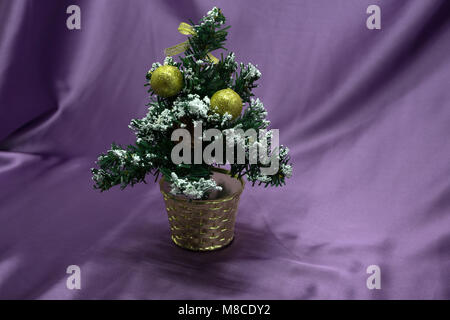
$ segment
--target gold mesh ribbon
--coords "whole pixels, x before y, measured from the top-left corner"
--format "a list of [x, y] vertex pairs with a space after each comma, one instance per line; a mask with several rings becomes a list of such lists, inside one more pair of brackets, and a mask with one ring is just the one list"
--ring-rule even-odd
[[[189, 48], [189, 41], [186, 41], [165, 49], [164, 52], [166, 56], [172, 56], [181, 53], [185, 51]], [[178, 30], [181, 34], [186, 35], [195, 35], [196, 33], [194, 27], [184, 22], [181, 22], [178, 28]], [[216, 64], [219, 60], [210, 53], [208, 53], [207, 56], [209, 60]]]

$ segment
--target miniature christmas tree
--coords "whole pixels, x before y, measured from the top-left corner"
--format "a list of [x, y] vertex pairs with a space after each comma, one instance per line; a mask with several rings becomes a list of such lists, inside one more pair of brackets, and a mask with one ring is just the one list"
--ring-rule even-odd
[[[276, 158], [278, 165], [277, 170], [271, 174], [264, 174], [264, 168], [268, 165], [256, 159], [252, 152], [262, 143], [253, 137], [235, 133], [252, 129], [256, 131], [267, 129], [269, 122], [266, 118], [267, 113], [261, 101], [253, 98], [252, 90], [257, 86], [256, 82], [261, 76], [260, 71], [252, 64], [237, 63], [233, 51], [217, 60], [210, 52], [224, 48], [228, 27], [224, 27], [225, 18], [220, 9], [214, 8], [195, 25], [181, 24], [179, 28], [180, 32], [189, 36], [187, 41], [166, 50], [167, 56], [162, 64], [154, 62], [146, 76], [149, 88], [150, 101], [147, 115], [141, 119], [133, 119], [129, 127], [136, 133], [136, 144], [125, 147], [115, 144], [104, 154], [100, 155], [97, 162], [98, 168], [92, 168], [94, 187], [104, 191], [118, 184], [123, 188], [144, 181], [148, 174], [153, 175], [156, 181], [162, 175], [171, 187], [171, 193], [184, 195], [192, 199], [207, 199], [210, 192], [221, 189], [212, 178], [213, 168], [228, 164], [230, 175], [237, 178], [246, 177], [248, 181], [266, 186], [282, 186], [292, 173], [292, 168], [289, 163], [288, 148], [281, 146], [275, 149], [269, 148], [268, 156], [272, 159]], [[231, 149], [235, 151], [223, 161], [219, 161], [215, 158], [211, 161], [191, 162], [196, 156], [196, 141], [180, 141], [180, 137], [174, 139], [173, 134], [176, 129], [183, 129], [192, 134], [198, 127], [202, 128], [202, 139], [208, 129], [218, 129], [219, 134], [213, 137], [215, 142], [219, 135], [232, 135], [232, 139], [221, 145], [216, 143], [225, 153]], [[184, 162], [173, 161], [173, 156], [179, 145]], [[263, 131], [270, 147], [273, 143], [271, 131]], [[170, 55], [184, 52], [177, 63]], [[197, 146], [201, 156], [207, 146]], [[243, 150], [244, 161], [240, 158], [238, 150]], [[187, 151], [189, 146], [195, 146]]]

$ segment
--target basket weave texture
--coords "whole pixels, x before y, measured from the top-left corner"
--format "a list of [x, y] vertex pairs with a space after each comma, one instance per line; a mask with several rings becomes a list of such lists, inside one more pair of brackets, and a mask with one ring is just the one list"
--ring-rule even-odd
[[[191, 200], [168, 193], [163, 180], [160, 180], [160, 186], [164, 199], [168, 216], [172, 239], [175, 244], [183, 248], [195, 251], [209, 251], [218, 249], [227, 245], [233, 240], [236, 215], [238, 207], [239, 199], [244, 187], [244, 181], [239, 179], [238, 190], [220, 198], [209, 200]], [[236, 181], [236, 179], [224, 174], [226, 170], [221, 170], [223, 176]]]

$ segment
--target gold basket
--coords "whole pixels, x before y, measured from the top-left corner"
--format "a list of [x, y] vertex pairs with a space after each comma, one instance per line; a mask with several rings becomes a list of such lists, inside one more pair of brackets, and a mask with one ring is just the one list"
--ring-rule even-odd
[[222, 191], [218, 192], [212, 192], [208, 200], [190, 200], [183, 196], [175, 196], [169, 193], [170, 188], [169, 184], [162, 179], [160, 181], [160, 188], [164, 198], [171, 231], [171, 237], [174, 243], [183, 248], [195, 251], [209, 251], [218, 249], [230, 244], [234, 237], [234, 231], [235, 221], [239, 200], [245, 184], [243, 180], [234, 178], [230, 176], [227, 170], [215, 168], [212, 178], [222, 187]]

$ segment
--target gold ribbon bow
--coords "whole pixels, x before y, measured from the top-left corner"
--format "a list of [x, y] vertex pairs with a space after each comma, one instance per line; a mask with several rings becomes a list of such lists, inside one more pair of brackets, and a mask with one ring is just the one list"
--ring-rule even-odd
[[[171, 47], [165, 49], [164, 52], [166, 56], [172, 56], [181, 53], [185, 51], [189, 48], [189, 42], [188, 40], [184, 42], [183, 42]], [[186, 35], [195, 35], [196, 33], [194, 28], [190, 25], [186, 23], [182, 22], [181, 22], [178, 28], [178, 30], [181, 34]], [[208, 53], [207, 56], [212, 62], [216, 64], [219, 60], [210, 53]]]

